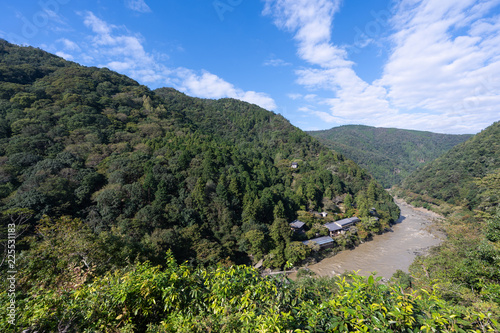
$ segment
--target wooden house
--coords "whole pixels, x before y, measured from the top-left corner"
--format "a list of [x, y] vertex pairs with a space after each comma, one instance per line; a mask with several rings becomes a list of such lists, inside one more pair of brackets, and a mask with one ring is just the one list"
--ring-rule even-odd
[[329, 230], [330, 234], [330, 236], [334, 236], [343, 233], [348, 230], [352, 226], [361, 221], [358, 217], [350, 217], [352, 218], [348, 218], [333, 222], [328, 223], [324, 225]]
[[340, 234], [342, 231], [343, 230], [341, 226], [340, 226], [334, 222], [331, 222], [324, 225], [329, 230], [330, 236], [334, 236]]
[[358, 217], [350, 217], [352, 218], [348, 218], [337, 221], [334, 222], [344, 229], [348, 228], [353, 225], [361, 221]]
[[290, 224], [291, 229], [295, 232], [300, 233], [300, 232], [304, 232], [304, 229], [305, 223], [299, 220], [296, 220], [291, 223]]

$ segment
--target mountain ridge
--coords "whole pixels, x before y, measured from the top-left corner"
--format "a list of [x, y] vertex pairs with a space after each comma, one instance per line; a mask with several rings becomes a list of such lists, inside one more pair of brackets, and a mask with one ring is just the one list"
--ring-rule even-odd
[[471, 137], [473, 135], [455, 135], [434, 133], [426, 131], [408, 130], [393, 128], [374, 127], [362, 125], [345, 125], [328, 130], [318, 131], [308, 131], [307, 133], [318, 139], [329, 147], [349, 157], [372, 173], [374, 177], [386, 187], [390, 187], [399, 183], [412, 172], [426, 163], [436, 158], [457, 144]]

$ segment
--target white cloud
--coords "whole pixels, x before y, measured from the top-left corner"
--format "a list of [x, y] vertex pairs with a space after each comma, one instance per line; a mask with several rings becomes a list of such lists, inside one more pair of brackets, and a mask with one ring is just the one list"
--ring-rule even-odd
[[151, 12], [151, 11], [150, 7], [146, 4], [144, 0], [126, 0], [125, 3], [127, 8], [142, 13], [146, 13]]
[[279, 67], [287, 66], [291, 66], [292, 64], [285, 61], [281, 59], [273, 58], [266, 60], [263, 64], [264, 66]]
[[179, 73], [182, 79], [183, 90], [188, 91], [193, 94], [200, 97], [207, 98], [220, 98], [228, 96], [228, 91], [233, 92], [234, 88], [231, 84], [227, 82], [215, 75], [208, 72], [203, 72], [200, 76], [193, 71], [189, 70], [186, 70]]
[[179, 69], [177, 72], [178, 79], [176, 80], [178, 89], [189, 94], [204, 98], [219, 98], [228, 97], [242, 100], [251, 103], [256, 104], [266, 109], [271, 110], [276, 109], [276, 105], [273, 99], [268, 94], [251, 91], [244, 91], [237, 88], [232, 84], [211, 73], [204, 71], [200, 74], [188, 69]]
[[[87, 38], [87, 44], [80, 47], [75, 43], [66, 39], [59, 40], [67, 51], [81, 52], [76, 58], [83, 59], [88, 64], [106, 67], [129, 76], [144, 84], [149, 84], [155, 87], [169, 85], [191, 95], [204, 98], [216, 98], [229, 97], [253, 103], [270, 110], [276, 109], [276, 105], [273, 99], [267, 94], [253, 91], [244, 91], [214, 74], [204, 71], [199, 72], [184, 68], [169, 68], [161, 62], [169, 58], [167, 54], [150, 53], [145, 50], [143, 36], [131, 34], [124, 28], [109, 24], [91, 12], [81, 13], [85, 24], [94, 33]], [[64, 57], [69, 59], [72, 55], [64, 52]]]
[[265, 0], [264, 15], [269, 15], [274, 17], [276, 25], [295, 34], [294, 38], [298, 44], [298, 55], [305, 60], [313, 64], [328, 68], [343, 66], [348, 66], [353, 63], [345, 60], [347, 55], [346, 51], [331, 44], [331, 27], [333, 16], [338, 10], [340, 5], [341, 0]]
[[290, 99], [295, 100], [302, 98], [302, 94], [294, 93], [290, 93], [287, 95]]
[[56, 41], [63, 44], [65, 49], [69, 51], [80, 51], [80, 48], [77, 43], [65, 38], [63, 38]]
[[416, 108], [424, 109], [434, 114], [434, 121], [450, 128], [469, 126], [472, 131], [479, 131], [485, 123], [490, 124], [498, 119], [498, 111], [495, 106], [499, 103], [500, 83], [500, 25], [498, 16], [487, 18], [488, 11], [494, 6], [499, 4], [499, 0], [478, 2], [470, 0], [455, 1], [423, 1], [411, 11], [399, 11], [391, 21], [398, 32], [393, 35], [394, 49], [384, 69], [384, 73], [378, 83], [388, 88], [388, 97], [394, 105], [402, 110]]
[[[66, 21], [63, 17], [58, 14], [58, 10], [54, 7], [55, 10], [51, 10], [48, 8], [43, 8], [43, 11], [46, 16], [47, 16], [48, 20], [61, 26], [66, 26], [68, 25]], [[48, 27], [51, 29], [53, 29], [53, 27]]]
[[309, 63], [310, 67], [296, 69], [297, 83], [313, 92], [326, 91], [332, 94], [331, 98], [317, 98], [316, 108], [308, 106], [301, 110], [317, 116], [323, 121], [334, 124], [357, 123], [379, 126], [392, 126], [455, 133], [474, 133], [498, 120], [498, 105], [500, 101], [500, 17], [489, 14], [490, 10], [499, 4], [500, 0], [452, 0], [432, 1], [400, 0], [392, 18], [388, 17], [392, 30], [390, 55], [384, 66], [382, 76], [370, 84], [361, 79], [354, 70], [354, 65], [343, 48], [332, 44], [331, 37], [334, 16], [339, 10], [339, 0], [267, 0], [263, 14], [272, 16], [277, 26], [294, 34], [298, 56]]
[[[156, 57], [149, 53], [144, 49], [142, 36], [131, 34], [124, 29], [108, 23], [96, 16], [91, 12], [80, 14], [84, 16], [84, 24], [91, 29], [94, 34], [89, 37], [90, 45], [82, 49], [87, 51], [81, 56], [96, 65], [103, 67], [107, 67], [113, 70], [126, 74], [139, 81], [146, 84], [153, 84], [163, 80], [165, 76], [170, 74], [170, 70], [157, 61]], [[66, 46], [69, 43], [64, 40]]]
[[372, 86], [359, 78], [353, 69], [353, 62], [348, 60], [346, 51], [336, 46], [331, 43], [331, 29], [334, 15], [339, 7], [339, 1], [316, 0], [312, 1], [294, 0], [285, 1], [283, 0], [273, 1], [267, 0], [264, 13], [275, 17], [275, 23], [279, 26], [295, 33], [294, 37], [298, 44], [298, 54], [301, 58], [318, 67], [301, 68], [295, 71], [297, 78], [297, 83], [312, 91], [321, 90], [328, 90], [335, 95], [331, 98], [319, 98], [308, 95], [307, 102], [318, 101], [318, 106], [324, 109], [327, 105], [331, 111], [329, 116], [323, 111], [318, 111], [307, 108], [303, 110], [320, 117], [323, 121], [347, 123], [351, 119], [366, 119], [385, 113], [394, 113], [386, 99], [386, 93], [385, 88]]
[[123, 72], [128, 70], [132, 68], [134, 65], [133, 63], [122, 61], [112, 61], [107, 64], [107, 66], [108, 68], [115, 71], [119, 72]]
[[72, 55], [62, 52], [56, 52], [56, 55], [70, 61], [73, 61], [74, 59]]
[[92, 12], [89, 11], [84, 14], [85, 15], [84, 19], [84, 23], [87, 27], [91, 28], [93, 32], [99, 35], [105, 36], [109, 36], [112, 30], [115, 26], [109, 24], [95, 16]]

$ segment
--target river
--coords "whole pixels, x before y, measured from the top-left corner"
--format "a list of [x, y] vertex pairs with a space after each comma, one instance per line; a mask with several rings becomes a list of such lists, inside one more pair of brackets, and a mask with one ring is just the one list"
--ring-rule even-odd
[[325, 259], [315, 264], [309, 265], [308, 268], [320, 276], [333, 276], [348, 271], [358, 271], [362, 275], [368, 275], [375, 271], [377, 276], [381, 276], [388, 279], [399, 269], [408, 272], [408, 268], [417, 255], [424, 254], [430, 247], [438, 245], [441, 241], [439, 233], [429, 231], [430, 227], [435, 219], [441, 216], [430, 211], [412, 206], [399, 199], [394, 199], [401, 210], [401, 218], [393, 225], [392, 230], [381, 235], [375, 235], [372, 240], [364, 243], [351, 250], [342, 251], [334, 256]]

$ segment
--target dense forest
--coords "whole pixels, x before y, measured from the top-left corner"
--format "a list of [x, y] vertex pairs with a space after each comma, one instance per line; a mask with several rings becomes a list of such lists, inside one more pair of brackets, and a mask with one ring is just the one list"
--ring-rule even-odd
[[[0, 274], [0, 331], [11, 332], [340, 332], [494, 331], [498, 326], [499, 300], [493, 296], [494, 284], [487, 284], [471, 304], [444, 297], [433, 279], [416, 280], [401, 271], [387, 284], [376, 278], [350, 274], [330, 279], [319, 279], [302, 270], [296, 282], [282, 276], [264, 277], [249, 265], [261, 260], [265, 267], [288, 269], [314, 250], [303, 245], [290, 230], [289, 222], [300, 216], [308, 217], [309, 237], [323, 233], [313, 212], [328, 211], [330, 220], [356, 215], [362, 222], [342, 239], [342, 247], [348, 247], [372, 233], [381, 232], [399, 216], [399, 210], [383, 187], [352, 161], [327, 148], [280, 116], [253, 105], [232, 99], [208, 100], [193, 98], [169, 88], [151, 90], [126, 77], [104, 68], [83, 67], [35, 48], [16, 46], [0, 40], [0, 187], [2, 260]], [[16, 261], [6, 260], [14, 238]], [[490, 237], [493, 243], [498, 232], [493, 218]], [[14, 318], [8, 306], [15, 305]], [[375, 207], [378, 220], [370, 215]]]
[[[2, 75], [0, 108], [1, 136], [0, 196], [3, 210], [26, 209], [34, 213], [30, 221], [67, 216], [80, 219], [112, 248], [120, 249], [112, 256], [148, 259], [157, 262], [162, 261], [166, 250], [170, 249], [179, 261], [189, 260], [196, 264], [215, 264], [224, 258], [237, 263], [250, 263], [250, 258], [259, 259], [265, 256], [267, 267], [281, 267], [288, 260], [296, 261], [291, 249], [286, 251], [291, 242], [289, 223], [302, 211], [329, 209], [340, 218], [345, 214], [367, 216], [371, 206], [377, 208], [383, 224], [387, 225], [398, 218], [399, 211], [389, 195], [363, 170], [350, 160], [328, 150], [280, 116], [250, 104], [231, 99], [207, 100], [192, 98], [168, 88], [152, 91], [130, 79], [106, 69], [86, 68], [32, 48], [21, 48], [2, 42]], [[342, 210], [337, 206], [347, 195], [355, 205]], [[297, 162], [300, 168], [292, 169], [291, 162]]]
[[500, 175], [500, 122], [496, 122], [465, 142], [455, 147], [439, 158], [420, 169], [405, 179], [401, 187], [420, 196], [420, 200], [439, 203], [445, 203], [455, 206], [461, 206], [466, 209], [471, 210], [479, 209], [490, 212], [495, 211], [500, 201], [498, 182]]
[[327, 146], [353, 160], [359, 165], [371, 173], [384, 187], [388, 188], [398, 184], [418, 168], [440, 156], [453, 147], [469, 139], [472, 135], [456, 135], [442, 134], [420, 131], [389, 128], [380, 128], [358, 125], [346, 125], [322, 131], [310, 131], [309, 134], [318, 139]]

